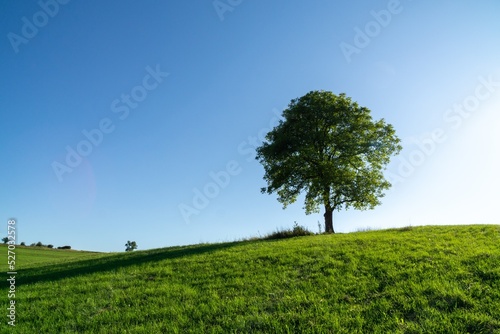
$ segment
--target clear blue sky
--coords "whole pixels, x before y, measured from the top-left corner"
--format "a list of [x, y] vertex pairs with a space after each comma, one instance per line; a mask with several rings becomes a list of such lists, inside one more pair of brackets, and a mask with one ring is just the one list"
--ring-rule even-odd
[[429, 224], [498, 223], [500, 96], [500, 4], [496, 1], [321, 1], [211, 1], [115, 1], [41, 0], [1, 2], [0, 86], [1, 142], [0, 204], [5, 236], [9, 217], [18, 219], [18, 241], [48, 243], [95, 251], [123, 251], [126, 240], [135, 240], [141, 249], [205, 242], [230, 241], [292, 226], [294, 221], [316, 232], [323, 213], [305, 216], [302, 199], [284, 211], [275, 196], [261, 195], [263, 169], [253, 158], [253, 150], [290, 100], [318, 88], [346, 94], [371, 110], [375, 119], [382, 118], [395, 126], [405, 148], [386, 170], [394, 186], [383, 199], [383, 204], [370, 212], [343, 211], [335, 213], [335, 230], [346, 233], [357, 229]]

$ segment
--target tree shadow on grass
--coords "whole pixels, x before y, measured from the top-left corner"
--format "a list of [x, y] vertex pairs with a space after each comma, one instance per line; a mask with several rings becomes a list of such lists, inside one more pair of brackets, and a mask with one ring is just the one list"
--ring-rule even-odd
[[168, 259], [172, 259], [209, 253], [245, 244], [241, 242], [187, 246], [157, 249], [137, 252], [123, 253], [84, 260], [67, 262], [33, 268], [24, 269], [18, 269], [16, 279], [20, 285], [31, 284], [48, 281], [52, 282], [68, 278], [86, 275], [101, 272], [107, 272], [126, 267], [148, 263], [157, 262]]

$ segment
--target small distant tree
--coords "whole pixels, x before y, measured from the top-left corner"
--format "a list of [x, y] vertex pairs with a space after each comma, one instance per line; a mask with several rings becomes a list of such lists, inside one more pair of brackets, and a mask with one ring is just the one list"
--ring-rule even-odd
[[20, 246], [21, 245], [22, 246], [26, 246], [25, 242], [21, 242]]
[[54, 247], [52, 244], [48, 244], [47, 247], [51, 249]]
[[40, 241], [38, 242], [37, 242], [35, 246], [38, 247], [43, 247], [44, 246], [42, 242]]
[[126, 241], [128, 242], [124, 245], [126, 246], [126, 250], [124, 251], [132, 251], [136, 249], [137, 249], [138, 246], [137, 245], [135, 241]]
[[8, 237], [3, 237], [5, 238], [2, 238], [3, 243], [6, 244], [8, 243], [9, 239]]

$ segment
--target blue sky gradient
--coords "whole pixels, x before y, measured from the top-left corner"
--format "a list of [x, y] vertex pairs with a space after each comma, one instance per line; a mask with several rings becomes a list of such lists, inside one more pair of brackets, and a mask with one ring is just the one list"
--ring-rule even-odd
[[[374, 211], [336, 211], [334, 225], [337, 232], [348, 232], [367, 227], [375, 228], [427, 224], [500, 223], [496, 210], [500, 182], [498, 177], [500, 109], [500, 4], [496, 1], [355, 1], [211, 1], [113, 1], [44, 0], [1, 3], [0, 83], [1, 147], [0, 200], [6, 235], [8, 218], [18, 219], [18, 242], [39, 242], [95, 251], [123, 251], [126, 240], [135, 240], [141, 249], [205, 242], [230, 241], [292, 226], [295, 221], [317, 232], [322, 213], [306, 216], [303, 210], [303, 197], [284, 211], [274, 196], [262, 195], [264, 169], [253, 159], [255, 150], [291, 99], [319, 89], [346, 94], [394, 126], [405, 148], [388, 166], [387, 175], [394, 185]], [[81, 156], [67, 158], [70, 151]]]

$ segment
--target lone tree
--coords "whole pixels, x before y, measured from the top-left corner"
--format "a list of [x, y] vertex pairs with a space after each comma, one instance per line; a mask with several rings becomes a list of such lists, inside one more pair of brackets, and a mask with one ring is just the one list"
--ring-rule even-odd
[[393, 155], [398, 154], [401, 149], [400, 142], [392, 126], [383, 120], [374, 121], [370, 114], [370, 110], [357, 104], [344, 94], [337, 95], [327, 91], [312, 91], [302, 97], [292, 100], [287, 109], [283, 111], [283, 120], [267, 134], [266, 140], [257, 150], [256, 159], [263, 165], [268, 186], [261, 189], [263, 193], [277, 193], [279, 202], [283, 203], [283, 208], [296, 201], [299, 194], [305, 190], [305, 214], [319, 212], [320, 205], [324, 205], [325, 232], [334, 234], [333, 223], [333, 211], [351, 207], [361, 210], [372, 209], [380, 203], [380, 198], [384, 196], [383, 191], [390, 188], [391, 184], [384, 178], [383, 171]]
[[126, 245], [125, 243], [126, 249], [126, 251], [132, 251], [136, 249], [137, 249], [137, 245], [135, 241], [127, 241]]

